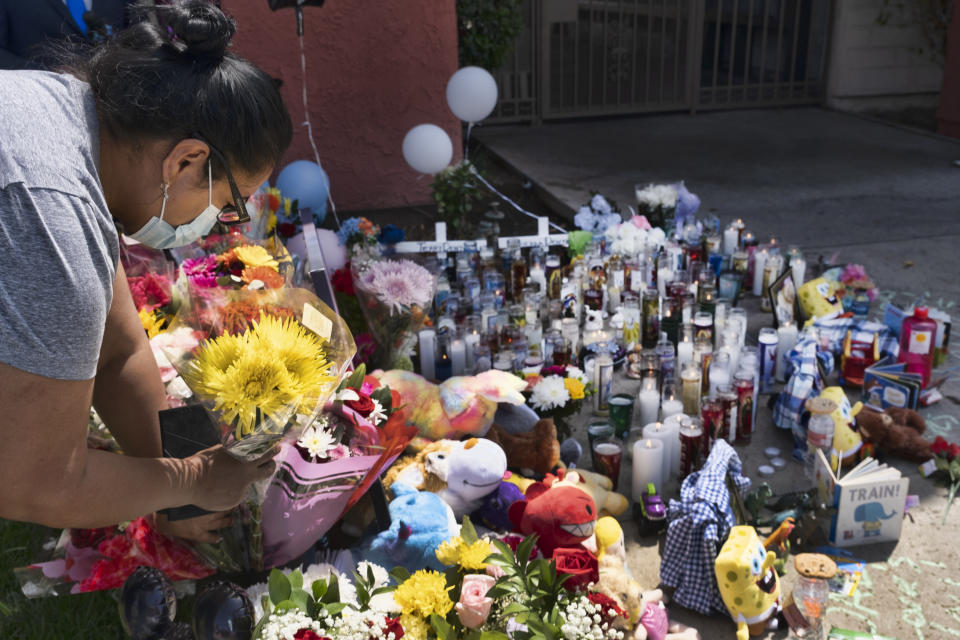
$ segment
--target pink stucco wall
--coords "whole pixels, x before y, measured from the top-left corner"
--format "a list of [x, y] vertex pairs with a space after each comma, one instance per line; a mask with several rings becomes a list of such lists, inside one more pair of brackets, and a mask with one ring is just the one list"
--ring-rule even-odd
[[[308, 98], [312, 125], [322, 162], [331, 180], [332, 195], [339, 210], [382, 208], [430, 202], [429, 178], [418, 175], [404, 161], [401, 148], [404, 135], [414, 125], [434, 122], [450, 134], [456, 148], [460, 147], [460, 124], [446, 106], [445, 85], [457, 66], [457, 32], [454, 0], [328, 0], [325, 6], [304, 8]], [[238, 21], [233, 50], [283, 81], [283, 95], [295, 125], [294, 140], [282, 164], [299, 159], [314, 159], [303, 122], [300, 61], [293, 9], [270, 12], [266, 0], [225, 0], [221, 6]]]

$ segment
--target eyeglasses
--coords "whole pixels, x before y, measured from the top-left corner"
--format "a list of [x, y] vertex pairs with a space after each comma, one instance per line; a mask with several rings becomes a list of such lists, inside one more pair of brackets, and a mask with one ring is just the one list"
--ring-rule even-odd
[[238, 188], [230, 170], [225, 156], [215, 147], [204, 138], [198, 135], [194, 135], [193, 137], [207, 144], [211, 154], [215, 158], [222, 164], [231, 192], [234, 202], [232, 205], [227, 205], [221, 209], [217, 215], [218, 222], [227, 225], [237, 225], [249, 222], [251, 218], [248, 213], [246, 208], [244, 199]]

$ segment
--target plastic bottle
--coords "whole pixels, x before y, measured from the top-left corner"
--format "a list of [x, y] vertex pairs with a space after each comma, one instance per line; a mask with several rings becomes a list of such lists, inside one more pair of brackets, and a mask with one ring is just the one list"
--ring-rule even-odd
[[906, 363], [908, 372], [921, 374], [924, 389], [929, 383], [933, 364], [934, 346], [936, 341], [937, 327], [936, 321], [929, 318], [929, 313], [927, 307], [916, 307], [913, 315], [904, 319], [900, 334], [900, 349], [898, 362]]

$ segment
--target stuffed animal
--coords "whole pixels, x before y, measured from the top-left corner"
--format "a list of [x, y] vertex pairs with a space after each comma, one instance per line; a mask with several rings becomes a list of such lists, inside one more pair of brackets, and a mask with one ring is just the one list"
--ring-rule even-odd
[[802, 285], [798, 291], [799, 302], [804, 316], [808, 318], [808, 323], [812, 323], [817, 318], [843, 313], [843, 306], [837, 294], [837, 282], [821, 277], [809, 281]]
[[598, 515], [619, 516], [627, 510], [629, 502], [625, 496], [612, 490], [612, 481], [607, 477], [601, 474], [579, 468], [574, 471], [558, 470], [556, 475], [548, 473], [544, 478], [544, 483], [549, 486], [558, 480], [569, 480], [588, 493], [594, 501], [599, 511]]
[[933, 457], [930, 441], [926, 440], [922, 435], [926, 429], [926, 422], [915, 410], [891, 407], [882, 412], [866, 409], [857, 416], [857, 424], [860, 433], [865, 440], [888, 453], [912, 462], [923, 462]]
[[627, 617], [618, 619], [616, 625], [630, 638], [637, 640], [699, 640], [699, 634], [696, 629], [669, 621], [663, 602], [663, 594], [659, 589], [644, 591], [639, 583], [630, 576], [625, 563], [624, 538], [622, 528], [614, 518], [604, 517], [598, 521], [596, 529], [596, 541], [599, 570], [599, 579], [594, 589], [614, 600], [620, 608], [627, 612]]
[[443, 440], [430, 444], [413, 457], [404, 458], [393, 465], [384, 478], [384, 486], [389, 490], [394, 483], [399, 482], [420, 490], [436, 493], [450, 506], [458, 519], [473, 512], [481, 506], [485, 497], [498, 489], [507, 467], [507, 459], [502, 448], [491, 440], [480, 438], [471, 438], [465, 441]]
[[498, 486], [497, 490], [486, 496], [480, 508], [471, 515], [471, 520], [492, 529], [503, 531], [512, 531], [513, 527], [508, 515], [510, 505], [524, 499], [524, 493], [514, 482], [502, 481]]
[[500, 428], [495, 423], [487, 432], [486, 437], [499, 444], [506, 453], [508, 466], [514, 469], [528, 469], [539, 475], [547, 473], [557, 466], [560, 459], [560, 446], [557, 440], [557, 432], [553, 419], [540, 419], [530, 432], [518, 434], [512, 434]]
[[508, 515], [516, 531], [525, 535], [536, 533], [538, 537], [538, 545], [545, 557], [551, 557], [555, 548], [577, 546], [593, 535], [597, 517], [596, 505], [590, 495], [570, 481], [558, 481], [549, 486], [543, 483], [535, 483], [527, 489], [525, 499], [514, 503], [509, 508]]
[[460, 528], [450, 507], [436, 493], [420, 492], [407, 485], [395, 483], [392, 489], [396, 497], [389, 505], [391, 524], [390, 528], [380, 533], [370, 541], [363, 556], [367, 561], [386, 567], [402, 566], [411, 572], [426, 568], [442, 571], [446, 568], [436, 558], [436, 550], [442, 542], [459, 535]]
[[842, 387], [832, 386], [824, 389], [819, 395], [834, 402], [838, 406], [831, 415], [834, 422], [834, 430], [833, 445], [831, 453], [831, 463], [833, 464], [836, 458], [840, 459], [842, 465], [849, 465], [857, 462], [861, 456], [862, 438], [856, 427], [854, 419], [860, 412], [863, 406], [859, 401], [852, 407]]
[[737, 625], [737, 640], [748, 640], [749, 635], [761, 635], [770, 620], [775, 622], [780, 606], [780, 584], [773, 566], [777, 556], [774, 552], [765, 550], [754, 528], [749, 526], [734, 526], [716, 558], [714, 566], [718, 586], [724, 603]]
[[526, 388], [526, 382], [517, 376], [498, 370], [490, 370], [474, 376], [453, 377], [437, 385], [410, 371], [392, 370], [377, 374], [381, 382], [400, 394], [402, 405], [399, 411], [406, 422], [417, 426], [421, 436], [431, 441], [468, 435], [484, 436], [491, 425], [500, 401], [521, 406], [525, 401], [521, 392]]

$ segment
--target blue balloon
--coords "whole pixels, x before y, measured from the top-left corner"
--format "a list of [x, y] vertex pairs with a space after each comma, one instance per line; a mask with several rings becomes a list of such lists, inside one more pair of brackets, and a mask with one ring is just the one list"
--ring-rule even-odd
[[330, 185], [328, 177], [323, 169], [314, 162], [303, 160], [298, 160], [284, 167], [278, 176], [276, 186], [280, 191], [283, 197], [298, 201], [299, 209], [309, 208], [313, 213], [315, 218], [320, 222], [325, 218]]

